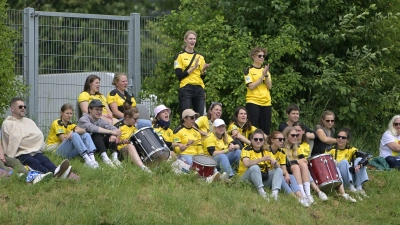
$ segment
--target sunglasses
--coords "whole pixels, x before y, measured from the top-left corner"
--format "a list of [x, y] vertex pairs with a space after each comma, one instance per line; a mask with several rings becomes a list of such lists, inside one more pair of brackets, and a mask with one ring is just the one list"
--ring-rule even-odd
[[254, 141], [259, 142], [263, 142], [264, 140], [264, 138], [253, 138]]
[[346, 140], [348, 138], [345, 136], [337, 136], [337, 139], [341, 139]]
[[28, 107], [25, 105], [19, 105], [18, 108], [20, 109], [24, 108], [25, 109]]
[[209, 109], [210, 111], [215, 105], [219, 105], [222, 109], [222, 103], [218, 102], [212, 102]]
[[299, 134], [291, 134], [291, 137], [299, 137]]
[[278, 139], [279, 141], [280, 142], [285, 141], [285, 138], [272, 138], [274, 139]]
[[195, 120], [195, 117], [193, 116], [187, 116], [184, 118], [190, 118], [191, 120]]
[[258, 55], [258, 58], [265, 58], [265, 55]]
[[400, 126], [400, 123], [393, 123], [394, 126]]
[[334, 123], [335, 120], [324, 120], [328, 123]]

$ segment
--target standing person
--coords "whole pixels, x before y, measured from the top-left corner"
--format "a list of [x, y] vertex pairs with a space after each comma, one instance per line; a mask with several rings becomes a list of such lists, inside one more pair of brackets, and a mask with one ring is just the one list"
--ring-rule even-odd
[[18, 158], [22, 164], [28, 166], [34, 170], [40, 171], [45, 174], [52, 174], [56, 177], [67, 178], [71, 173], [71, 167], [68, 160], [64, 160], [57, 168], [47, 157], [42, 154], [42, 150], [44, 149], [44, 136], [33, 120], [25, 117], [25, 112], [26, 106], [23, 99], [17, 97], [10, 100], [11, 115], [6, 118], [2, 125], [2, 146], [7, 156], [11, 158]]
[[78, 122], [78, 127], [84, 128], [86, 132], [90, 133], [95, 146], [103, 161], [108, 165], [115, 168], [115, 164], [120, 165], [121, 163], [118, 159], [117, 151], [113, 153], [113, 160], [110, 160], [107, 154], [107, 148], [110, 144], [116, 142], [117, 137], [121, 135], [121, 131], [116, 127], [111, 125], [102, 119], [102, 111], [105, 106], [100, 100], [94, 99], [89, 103], [88, 108], [88, 113], [84, 113]]
[[214, 129], [210, 136], [207, 137], [204, 141], [204, 151], [205, 155], [212, 156], [218, 164], [217, 167], [218, 169], [223, 171], [223, 172], [220, 178], [222, 180], [228, 180], [234, 176], [234, 168], [238, 168], [239, 163], [241, 154], [241, 144], [239, 140], [234, 141], [226, 132], [226, 127], [225, 122], [221, 119], [215, 119], [213, 125]]
[[194, 48], [196, 43], [197, 35], [194, 30], [190, 30], [185, 33], [184, 38], [185, 45], [183, 46], [184, 50], [178, 53], [175, 58], [174, 65], [175, 72], [179, 80], [179, 101], [181, 113], [192, 106], [195, 112], [199, 113], [199, 115], [203, 115], [204, 111], [205, 103], [205, 93], [204, 88], [205, 86], [203, 81], [206, 74], [207, 69], [210, 64], [207, 64], [203, 56], [195, 51]]
[[248, 118], [248, 113], [246, 108], [241, 106], [239, 106], [235, 111], [230, 123], [228, 127], [228, 133], [230, 133], [233, 139], [237, 139], [241, 141], [242, 145], [246, 146], [247, 145], [251, 144], [250, 137], [250, 136], [257, 128], [253, 126], [252, 125], [252, 124]]
[[212, 132], [213, 130], [213, 123], [215, 120], [220, 118], [222, 113], [222, 103], [216, 102], [212, 102], [207, 113], [207, 116], [200, 116], [195, 122], [195, 126], [202, 135], [202, 136], [206, 136]]
[[118, 151], [120, 151], [123, 157], [129, 157], [132, 162], [133, 163], [140, 167], [143, 171], [144, 171], [152, 173], [150, 169], [144, 165], [134, 145], [132, 144], [131, 139], [133, 135], [137, 130], [135, 126], [134, 126], [136, 123], [139, 117], [139, 112], [137, 108], [133, 107], [124, 111], [124, 120], [117, 123], [117, 124], [121, 125], [119, 128], [121, 132], [121, 137], [119, 142], [117, 146]]
[[191, 109], [187, 109], [183, 111], [182, 116], [183, 123], [177, 127], [174, 131], [174, 142], [178, 143], [178, 146], [174, 148], [176, 154], [178, 154], [178, 159], [186, 162], [187, 164], [192, 165], [193, 162], [192, 159], [194, 155], [204, 154], [201, 136], [199, 132], [195, 129], [193, 127], [195, 123], [195, 118], [200, 115]]
[[66, 103], [61, 107], [60, 118], [53, 121], [52, 125], [51, 125], [47, 141], [47, 150], [53, 151], [58, 155], [65, 158], [70, 159], [79, 155], [85, 160], [85, 165], [91, 168], [98, 168], [99, 166], [97, 162], [94, 157], [94, 152], [96, 148], [92, 140], [90, 135], [84, 129], [77, 126], [73, 123], [71, 121], [74, 110], [72, 104]]
[[327, 150], [327, 154], [331, 154], [336, 162], [342, 176], [341, 176], [345, 187], [349, 187], [350, 192], [356, 193], [361, 195], [365, 197], [368, 197], [362, 187], [363, 183], [369, 180], [366, 169], [366, 165], [368, 164], [367, 154], [361, 152], [357, 149], [348, 145], [351, 137], [350, 130], [346, 128], [342, 128], [338, 133], [337, 138], [337, 144], [333, 146], [333, 148], [328, 151]]
[[[293, 126], [294, 123], [299, 121], [300, 113], [300, 109], [298, 105], [294, 104], [290, 104], [286, 109], [286, 112], [288, 119], [286, 122], [280, 124], [278, 129], [281, 133], [287, 126]], [[312, 130], [306, 126], [305, 125], [306, 136], [308, 140], [314, 140], [315, 136], [314, 131]]]
[[316, 124], [315, 132], [315, 136], [314, 145], [311, 154], [312, 156], [320, 154], [324, 154], [327, 149], [330, 149], [331, 145], [336, 143], [338, 141], [334, 138], [335, 132], [334, 126], [335, 118], [335, 114], [331, 111], [327, 110], [322, 113], [319, 124], [317, 126]]
[[[107, 97], [107, 102], [110, 109], [112, 113], [114, 118], [119, 119], [124, 119], [124, 111], [132, 107], [136, 107], [136, 102], [133, 96], [129, 95], [127, 91], [128, 84], [128, 80], [126, 75], [122, 73], [115, 73], [112, 83], [116, 88], [110, 92]], [[151, 121], [144, 119], [138, 119], [136, 126], [139, 129], [143, 127], [151, 127]]]
[[119, 121], [116, 119], [113, 120], [113, 115], [111, 111], [108, 106], [107, 101], [104, 95], [99, 92], [100, 84], [100, 77], [99, 77], [95, 75], [89, 75], [86, 79], [83, 92], [78, 96], [78, 102], [80, 109], [82, 113], [88, 113], [88, 106], [90, 102], [94, 99], [101, 101], [104, 106], [101, 117], [102, 119], [111, 125]]
[[272, 189], [272, 193], [270, 197], [276, 200], [278, 199], [278, 193], [281, 187], [282, 183], [283, 176], [283, 172], [280, 166], [268, 150], [263, 149], [264, 139], [264, 134], [261, 129], [257, 129], [251, 136], [251, 145], [247, 146], [242, 150], [238, 173], [242, 180], [248, 181], [252, 183], [257, 189], [259, 193], [262, 197], [267, 198], [267, 194], [264, 189], [264, 186], [270, 187]]
[[399, 170], [400, 170], [400, 135], [400, 115], [395, 115], [390, 121], [388, 125], [388, 129], [384, 132], [380, 141], [380, 146], [379, 148], [381, 157], [385, 158], [385, 160], [391, 168], [395, 168]]
[[259, 128], [263, 130], [266, 135], [270, 135], [271, 119], [272, 115], [271, 98], [270, 91], [272, 87], [271, 76], [269, 70], [269, 64], [263, 66], [264, 61], [267, 55], [266, 50], [260, 47], [255, 47], [250, 52], [250, 56], [253, 61], [252, 65], [248, 67], [244, 70], [244, 75], [245, 83], [247, 88], [246, 101], [246, 107], [249, 113], [249, 118], [252, 124]]

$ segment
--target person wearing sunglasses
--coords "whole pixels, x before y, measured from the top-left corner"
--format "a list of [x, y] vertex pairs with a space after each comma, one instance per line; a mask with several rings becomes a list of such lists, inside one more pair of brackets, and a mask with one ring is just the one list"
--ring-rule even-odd
[[400, 115], [396, 115], [394, 116], [393, 116], [388, 125], [388, 129], [384, 132], [380, 141], [380, 146], [379, 148], [380, 152], [379, 156], [383, 157], [389, 166], [391, 168], [395, 168], [399, 170], [400, 170]]
[[[3, 122], [1, 130], [1, 140], [4, 154], [11, 158], [17, 158], [23, 165], [28, 166], [31, 170], [35, 170], [52, 177], [66, 178], [70, 176], [72, 172], [68, 160], [64, 160], [59, 166], [55, 166], [42, 152], [44, 149], [44, 136], [33, 120], [25, 117], [26, 106], [22, 98], [16, 97], [11, 100], [9, 105], [11, 110], [11, 116], [8, 116]], [[76, 174], [72, 175], [78, 179]]]
[[203, 56], [195, 51], [194, 48], [196, 44], [197, 39], [197, 35], [194, 30], [190, 30], [185, 33], [184, 38], [185, 45], [181, 47], [185, 48], [175, 56], [174, 67], [176, 75], [179, 81], [179, 102], [181, 113], [185, 110], [190, 108], [192, 105], [195, 112], [200, 113], [198, 114], [203, 115], [205, 104], [205, 93], [204, 89], [205, 85], [203, 81], [205, 77], [207, 69], [210, 64], [207, 64]]
[[187, 164], [192, 165], [193, 162], [192, 159], [194, 155], [204, 154], [201, 135], [194, 127], [196, 118], [200, 114], [190, 109], [185, 109], [182, 114], [182, 122], [174, 131], [174, 135], [173, 142], [178, 143], [178, 144], [174, 149], [175, 153], [178, 155], [178, 159], [186, 162]]
[[228, 127], [228, 134], [230, 134], [235, 141], [236, 139], [240, 140], [243, 146], [248, 146], [246, 145], [252, 144], [251, 143], [249, 139], [250, 135], [257, 129], [254, 125], [253, 127], [252, 124], [248, 118], [248, 112], [246, 108], [241, 106], [239, 106], [235, 111], [233, 116]]
[[[303, 153], [298, 158], [298, 162], [304, 162], [307, 166], [308, 164], [308, 158], [310, 155], [310, 146], [307, 140], [307, 136], [305, 135], [306, 131], [306, 127], [302, 122], [298, 121], [294, 123], [293, 122], [293, 126], [299, 135], [297, 138], [298, 149], [298, 153], [299, 152]], [[321, 191], [310, 174], [309, 177], [311, 189], [313, 189], [318, 195], [321, 200], [325, 201], [329, 200], [325, 193]], [[311, 196], [310, 198], [312, 202], [313, 201], [313, 197]]]
[[205, 155], [212, 156], [218, 164], [217, 169], [223, 172], [220, 178], [222, 180], [228, 180], [234, 176], [234, 168], [237, 169], [240, 160], [241, 152], [241, 144], [239, 140], [234, 140], [227, 134], [226, 130], [226, 126], [225, 122], [221, 119], [216, 119], [213, 124], [214, 128], [212, 134], [204, 140], [204, 151]]
[[46, 149], [49, 151], [55, 152], [55, 154], [60, 156], [64, 158], [70, 159], [79, 155], [84, 159], [85, 165], [91, 168], [98, 168], [99, 166], [97, 162], [94, 157], [94, 152], [97, 150], [91, 138], [90, 134], [86, 133], [85, 129], [79, 127], [75, 124], [71, 122], [74, 109], [72, 105], [66, 102], [61, 108], [60, 114], [60, 118], [53, 121], [51, 125], [50, 129], [46, 143], [47, 144]]
[[266, 135], [270, 135], [271, 119], [272, 115], [271, 98], [270, 91], [272, 87], [271, 76], [269, 69], [269, 64], [263, 65], [264, 61], [267, 56], [266, 50], [260, 47], [256, 47], [251, 50], [249, 54], [253, 62], [251, 66], [247, 67], [244, 71], [244, 76], [245, 84], [247, 88], [246, 101], [246, 107], [249, 113], [249, 118], [252, 124], [259, 128], [263, 130]]
[[202, 136], [206, 136], [212, 132], [213, 132], [213, 123], [215, 120], [220, 118], [222, 114], [222, 103], [216, 102], [212, 102], [207, 113], [207, 116], [200, 116], [195, 122], [195, 126], [202, 135]]
[[299, 166], [293, 166], [292, 173], [289, 173], [286, 167], [287, 162], [287, 158], [286, 153], [284, 149], [284, 145], [285, 139], [282, 133], [278, 131], [274, 131], [268, 138], [265, 144], [265, 148], [269, 150], [278, 162], [283, 172], [282, 186], [281, 186], [284, 191], [288, 194], [294, 193], [293, 194], [303, 206], [308, 207], [310, 206], [308, 199], [304, 193], [303, 185], [299, 185], [294, 175], [293, 176], [293, 171], [299, 177], [301, 176]]
[[350, 140], [351, 136], [350, 129], [346, 128], [342, 128], [338, 133], [337, 138], [337, 143], [329, 151], [325, 152], [332, 155], [337, 164], [337, 168], [339, 169], [344, 186], [349, 188], [350, 192], [359, 194], [364, 197], [368, 197], [362, 187], [365, 182], [369, 180], [366, 169], [366, 165], [368, 164], [368, 159], [366, 154], [360, 151], [356, 148], [349, 145]]
[[102, 111], [105, 106], [100, 100], [94, 99], [89, 103], [88, 108], [88, 113], [84, 113], [78, 121], [78, 125], [76, 126], [83, 128], [86, 132], [90, 133], [93, 141], [96, 148], [96, 152], [99, 153], [104, 163], [111, 167], [115, 167], [115, 164], [120, 164], [116, 152], [113, 153], [113, 161], [109, 158], [107, 154], [107, 150], [111, 143], [115, 143], [118, 137], [121, 135], [121, 131], [116, 127], [110, 124], [102, 119]]
[[241, 158], [239, 165], [238, 175], [240, 176], [242, 180], [250, 182], [256, 187], [260, 195], [264, 198], [269, 199], [263, 187], [266, 186], [272, 189], [272, 193], [269, 197], [277, 201], [278, 199], [278, 193], [282, 186], [283, 172], [279, 164], [275, 159], [271, 152], [263, 148], [264, 142], [264, 133], [261, 129], [257, 129], [251, 136], [251, 144], [247, 146], [242, 149]]
[[331, 111], [327, 110], [322, 113], [319, 124], [315, 126], [315, 137], [313, 149], [312, 148], [311, 154], [312, 156], [322, 154], [324, 154], [327, 149], [330, 149], [331, 145], [336, 143], [337, 141], [335, 137], [334, 139], [335, 131], [334, 127], [335, 119], [335, 114]]
[[139, 117], [139, 110], [135, 107], [124, 110], [124, 120], [120, 121], [116, 124], [114, 126], [118, 127], [121, 132], [120, 140], [116, 143], [116, 147], [117, 151], [112, 154], [113, 162], [116, 166], [121, 166], [119, 159], [125, 159], [123, 158], [129, 157], [130, 161], [140, 167], [144, 171], [152, 173], [150, 169], [144, 165], [135, 147], [132, 143], [131, 139], [134, 134], [137, 130], [135, 126]]

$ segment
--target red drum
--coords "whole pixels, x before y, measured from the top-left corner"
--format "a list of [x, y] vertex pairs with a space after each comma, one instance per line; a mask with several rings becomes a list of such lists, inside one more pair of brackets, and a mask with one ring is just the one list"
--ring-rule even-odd
[[146, 164], [150, 164], [155, 162], [166, 161], [170, 155], [170, 151], [163, 140], [163, 138], [158, 135], [153, 128], [149, 127], [145, 127], [138, 130], [132, 137], [132, 141], [142, 161]]
[[195, 155], [194, 157], [193, 155], [192, 161], [193, 161], [191, 169], [192, 169], [198, 172], [199, 175], [203, 177], [208, 177], [213, 175], [215, 167], [217, 166], [217, 162], [214, 159], [209, 156], [203, 155]]
[[341, 182], [337, 168], [332, 156], [333, 155], [327, 154], [321, 154], [313, 156], [309, 160], [309, 171], [315, 182], [322, 191], [326, 191], [331, 190], [341, 185]]

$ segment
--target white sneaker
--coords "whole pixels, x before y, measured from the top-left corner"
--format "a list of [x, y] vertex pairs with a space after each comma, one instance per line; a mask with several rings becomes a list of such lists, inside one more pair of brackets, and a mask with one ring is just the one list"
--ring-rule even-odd
[[219, 172], [215, 172], [213, 175], [206, 178], [206, 183], [211, 183], [215, 180], [218, 180], [220, 178], [220, 174]]
[[65, 179], [69, 177], [67, 176], [69, 176], [71, 172], [72, 166], [69, 166], [67, 170], [60, 176], [61, 179]]
[[220, 180], [223, 181], [230, 181], [229, 176], [226, 172], [223, 172], [221, 176], [220, 175]]
[[307, 198], [300, 198], [298, 199], [299, 203], [300, 203], [304, 206], [307, 207], [311, 206], [310, 205]]
[[321, 190], [318, 194], [319, 198], [324, 201], [327, 201], [328, 199], [327, 195], [323, 192]]
[[118, 159], [113, 159], [112, 161], [115, 166], [120, 167], [122, 166], [121, 160], [120, 162]]
[[99, 168], [99, 164], [95, 161], [90, 161], [88, 164], [86, 161], [84, 165], [90, 168], [95, 169]]
[[32, 182], [34, 184], [35, 184], [41, 181], [50, 180], [52, 177], [53, 179], [53, 173], [51, 172], [49, 172], [45, 174], [40, 174], [35, 177]]
[[310, 205], [314, 203], [314, 199], [312, 195], [308, 195], [310, 196], [307, 196], [308, 201]]
[[270, 196], [270, 198], [276, 200], [274, 201], [278, 201], [278, 194], [276, 193], [272, 193]]
[[105, 159], [107, 160], [103, 160], [104, 163], [113, 168], [115, 168], [115, 166], [111, 160], [109, 159]]
[[366, 198], [370, 198], [369, 197], [364, 190], [357, 190], [357, 192], [356, 193]]
[[357, 202], [357, 201], [348, 194], [342, 194], [342, 197], [349, 201], [354, 203]]
[[68, 171], [69, 165], [69, 160], [65, 159], [67, 160], [65, 160], [55, 169], [54, 176], [57, 177], [61, 177], [64, 173], [67, 169]]

